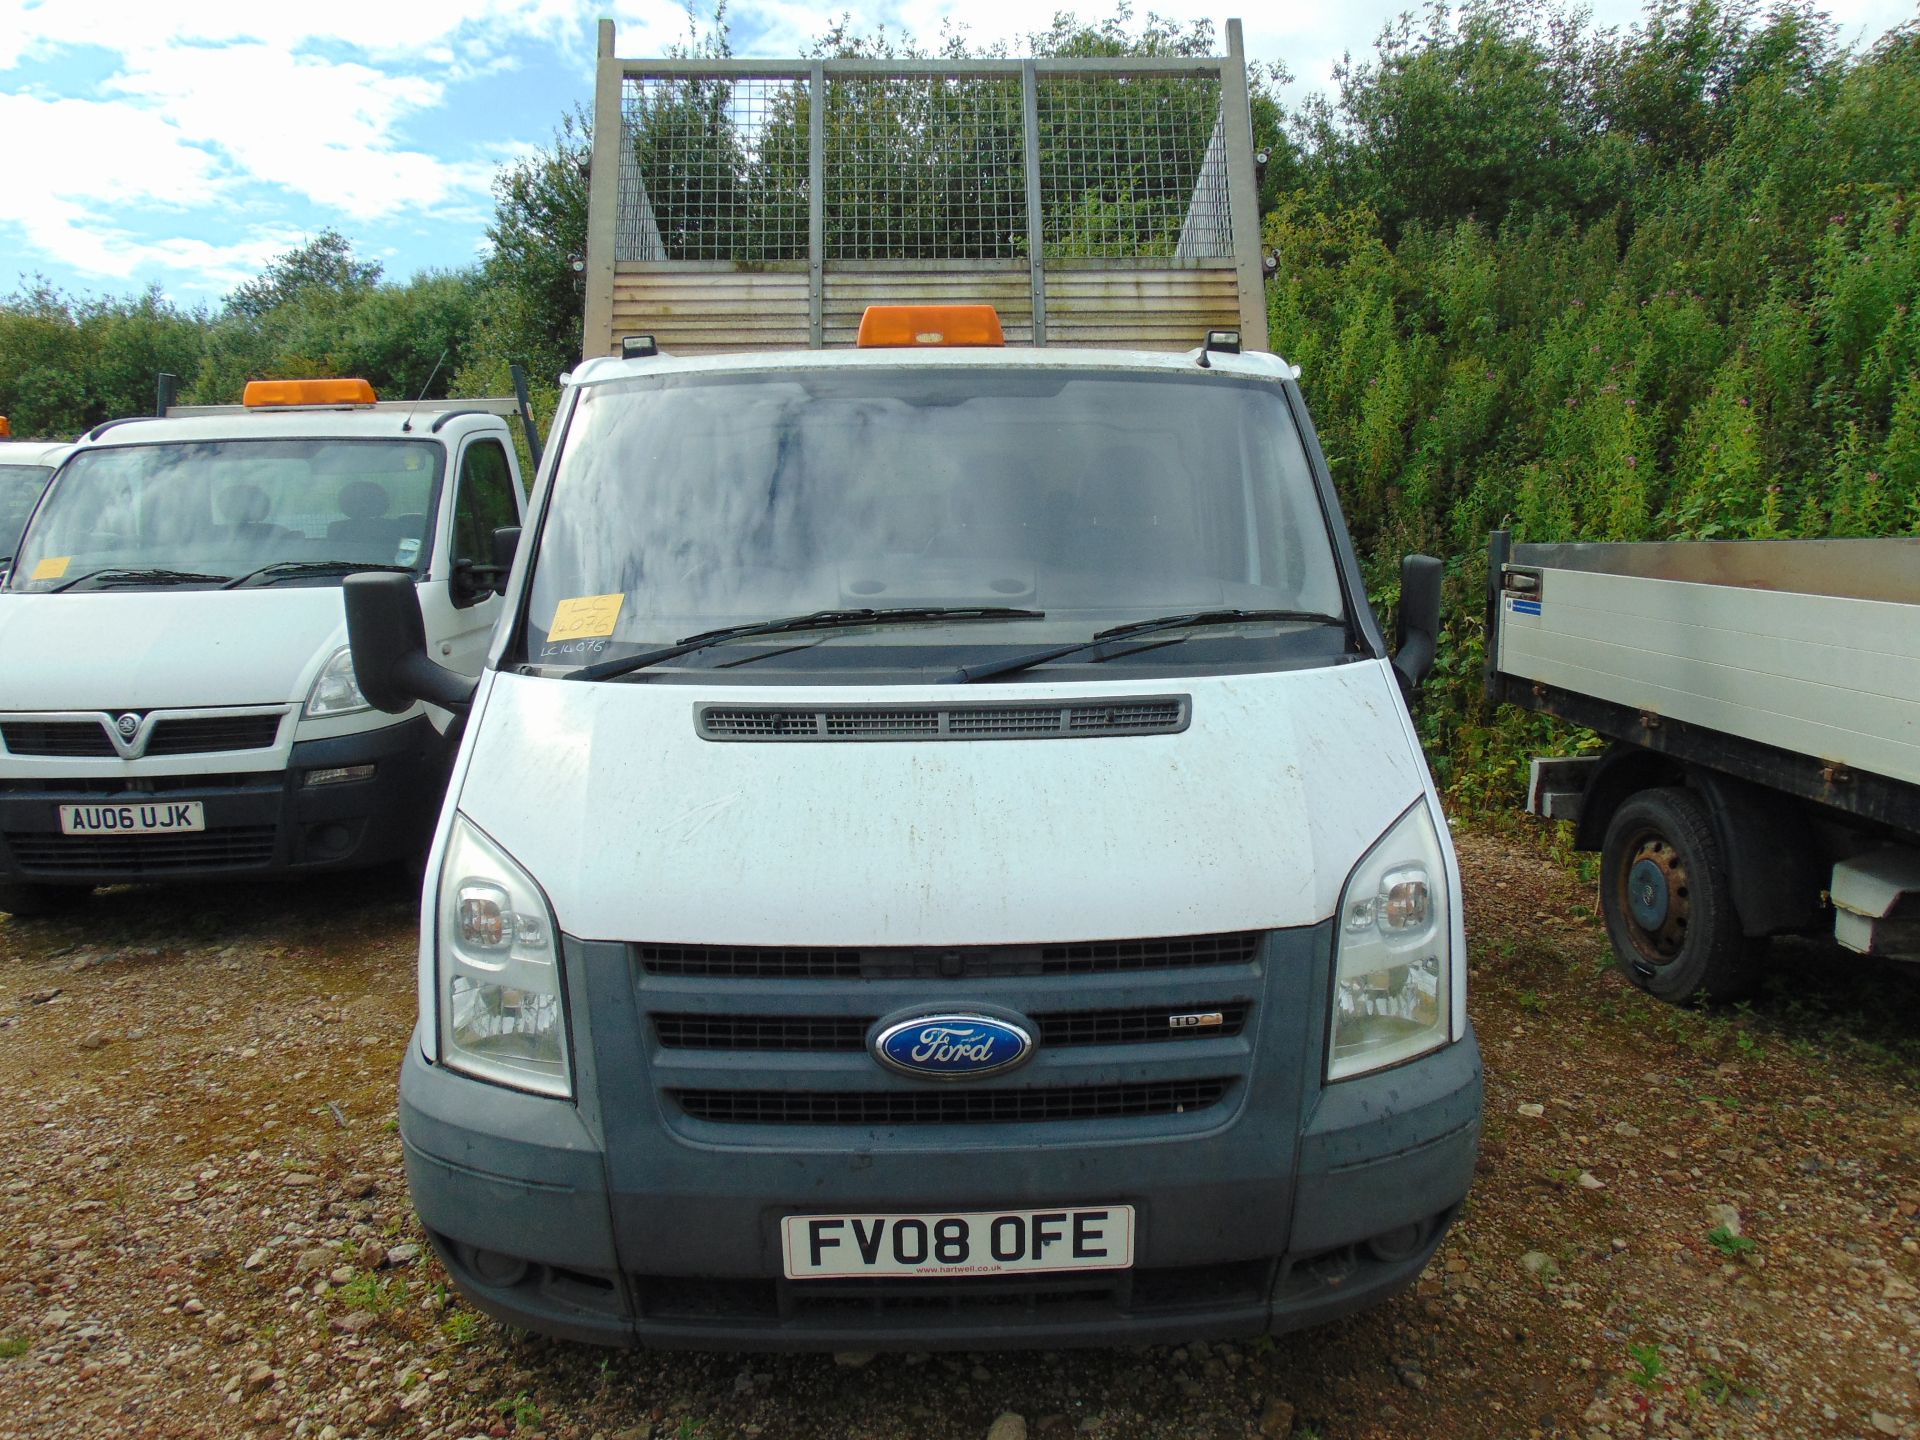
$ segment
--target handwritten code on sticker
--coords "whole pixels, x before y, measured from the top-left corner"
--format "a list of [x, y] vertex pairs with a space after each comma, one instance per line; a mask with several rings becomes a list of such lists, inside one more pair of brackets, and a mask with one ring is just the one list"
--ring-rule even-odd
[[45, 557], [37, 562], [29, 579], [35, 581], [52, 580], [64, 577], [71, 561], [71, 556]]
[[546, 638], [549, 644], [567, 640], [612, 636], [624, 599], [623, 593], [594, 596], [576, 597], [561, 601], [557, 607]]

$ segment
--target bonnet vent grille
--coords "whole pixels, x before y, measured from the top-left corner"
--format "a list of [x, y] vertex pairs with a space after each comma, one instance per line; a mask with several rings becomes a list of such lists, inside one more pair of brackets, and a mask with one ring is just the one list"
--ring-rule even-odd
[[710, 741], [792, 742], [1034, 739], [1169, 734], [1187, 729], [1192, 705], [1187, 695], [1040, 703], [925, 706], [700, 706], [695, 717], [699, 735]]

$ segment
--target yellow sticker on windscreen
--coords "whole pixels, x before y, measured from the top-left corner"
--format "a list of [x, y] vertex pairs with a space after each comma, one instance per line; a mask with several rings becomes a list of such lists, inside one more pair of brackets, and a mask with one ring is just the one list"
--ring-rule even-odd
[[557, 607], [546, 637], [548, 644], [569, 640], [607, 637], [613, 634], [624, 599], [624, 593], [577, 597], [561, 601]]
[[37, 562], [30, 576], [30, 581], [39, 581], [59, 579], [65, 576], [71, 561], [71, 556], [56, 556], [43, 558]]

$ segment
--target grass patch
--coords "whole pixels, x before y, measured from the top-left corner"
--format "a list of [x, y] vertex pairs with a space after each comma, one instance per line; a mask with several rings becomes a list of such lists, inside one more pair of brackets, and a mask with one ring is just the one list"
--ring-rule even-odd
[[360, 1274], [336, 1289], [335, 1293], [348, 1308], [367, 1310], [377, 1314], [391, 1310], [405, 1300], [408, 1288], [405, 1281], [397, 1277], [382, 1277], [369, 1272]]
[[1631, 1343], [1626, 1347], [1631, 1363], [1628, 1373], [1629, 1379], [1645, 1392], [1651, 1392], [1666, 1371], [1665, 1361], [1657, 1345], [1646, 1343]]
[[31, 1347], [31, 1341], [25, 1336], [0, 1336], [0, 1359], [14, 1359], [25, 1355]]
[[1728, 1259], [1736, 1259], [1742, 1255], [1759, 1249], [1756, 1241], [1736, 1234], [1725, 1224], [1716, 1227], [1707, 1234], [1707, 1242]]
[[1763, 1393], [1760, 1387], [1744, 1381], [1712, 1365], [1703, 1362], [1698, 1367], [1703, 1378], [1702, 1393], [1717, 1406], [1724, 1406], [1736, 1398], [1759, 1398]]
[[544, 1422], [544, 1414], [538, 1406], [533, 1403], [525, 1391], [515, 1397], [495, 1402], [492, 1408], [495, 1412], [511, 1422], [516, 1431], [534, 1431], [540, 1429]]

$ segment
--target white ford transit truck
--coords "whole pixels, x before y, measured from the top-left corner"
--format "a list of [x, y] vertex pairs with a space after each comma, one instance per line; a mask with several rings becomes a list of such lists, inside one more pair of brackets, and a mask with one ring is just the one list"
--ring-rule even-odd
[[[1003, 267], [724, 269], [706, 261], [623, 261], [619, 232], [602, 229], [604, 272], [589, 257], [589, 314], [693, 324], [660, 294], [770, 275], [798, 288], [800, 348], [669, 355], [649, 336], [595, 329], [563, 392], [492, 646], [477, 682], [436, 665], [404, 577], [351, 576], [345, 588], [354, 665], [367, 698], [396, 714], [425, 700], [469, 716], [429, 863], [422, 912], [419, 1025], [400, 1072], [400, 1125], [414, 1206], [457, 1287], [510, 1324], [591, 1342], [735, 1349], [1085, 1345], [1268, 1333], [1327, 1319], [1390, 1297], [1425, 1266], [1469, 1190], [1480, 1127], [1481, 1065], [1466, 1010], [1459, 873], [1405, 699], [1432, 659], [1439, 562], [1409, 559], [1395, 656], [1376, 623], [1292, 367], [1241, 342], [1265, 337], [1256, 269], [1240, 334], [1202, 322], [1179, 350], [1152, 350], [1157, 325], [1111, 313], [1141, 349], [1060, 342], [1074, 307], [1003, 317], [987, 304], [874, 304], [845, 344], [806, 347], [808, 286], [929, 291], [1004, 286]], [[1238, 295], [1232, 255], [1140, 266], [1115, 289], [1137, 297], [1199, 278]], [[618, 86], [637, 71], [603, 45], [601, 137], [623, 135]], [[625, 208], [677, 204], [660, 175]], [[1218, 308], [1172, 300], [1187, 321], [1219, 321]], [[601, 153], [594, 186], [627, 164]], [[715, 331], [746, 322], [717, 301]]]
[[306, 873], [419, 856], [431, 832], [452, 754], [448, 712], [415, 705], [397, 717], [373, 709], [357, 687], [346, 645], [340, 583], [351, 571], [386, 570], [417, 594], [437, 660], [459, 672], [477, 675], [501, 601], [497, 529], [516, 539], [523, 494], [499, 401], [380, 405], [365, 381], [255, 381], [245, 405], [105, 423], [79, 439], [34, 511], [0, 602], [0, 910], [28, 916], [76, 902], [98, 884]]

